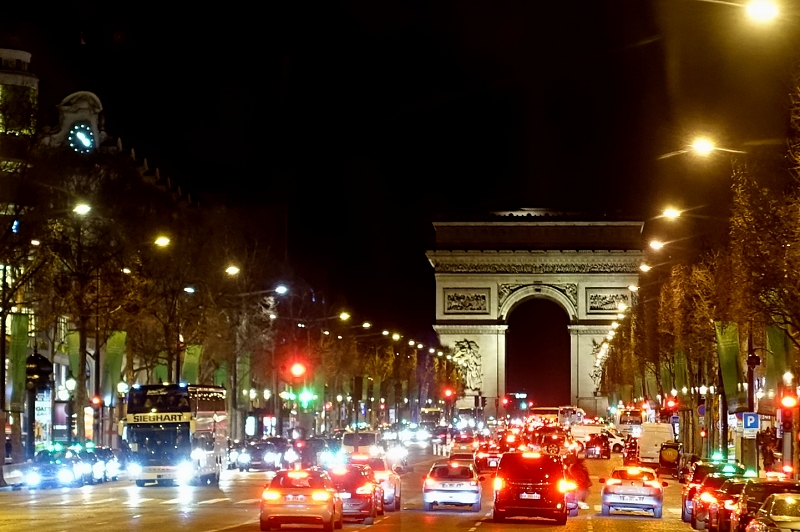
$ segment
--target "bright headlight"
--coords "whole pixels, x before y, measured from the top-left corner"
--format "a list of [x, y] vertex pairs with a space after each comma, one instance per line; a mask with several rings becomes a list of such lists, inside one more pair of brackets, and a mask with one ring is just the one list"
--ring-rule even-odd
[[138, 477], [142, 472], [142, 467], [140, 464], [136, 463], [130, 463], [127, 468], [128, 470], [129, 475], [133, 477]]
[[188, 481], [192, 478], [194, 473], [194, 469], [193, 465], [189, 462], [181, 462], [177, 467], [177, 477], [178, 481], [183, 483]]
[[71, 470], [63, 468], [59, 470], [57, 475], [58, 481], [62, 484], [69, 484], [75, 481], [75, 476]]
[[371, 456], [378, 456], [380, 455], [382, 451], [381, 447], [373, 445], [369, 447], [369, 452]]
[[233, 462], [235, 462], [239, 456], [240, 453], [237, 451], [231, 451], [230, 454], [230, 460]]
[[295, 462], [300, 459], [300, 457], [298, 453], [292, 449], [288, 449], [284, 455], [284, 459], [288, 462], [292, 463]]
[[27, 474], [25, 478], [26, 480], [26, 484], [30, 487], [37, 487], [41, 482], [41, 475], [36, 471], [32, 471]]
[[239, 454], [238, 459], [237, 461], [245, 463], [250, 462], [251, 458], [249, 454], [247, 453], [243, 453]]
[[80, 466], [80, 470], [82, 474], [88, 474], [92, 473], [92, 465], [88, 463], [81, 463]]
[[192, 460], [199, 460], [204, 457], [204, 453], [201, 449], [197, 448], [192, 451], [190, 457], [191, 455]]
[[265, 453], [263, 458], [265, 462], [269, 462], [272, 463], [276, 462], [279, 458], [279, 454], [272, 452], [269, 452]]

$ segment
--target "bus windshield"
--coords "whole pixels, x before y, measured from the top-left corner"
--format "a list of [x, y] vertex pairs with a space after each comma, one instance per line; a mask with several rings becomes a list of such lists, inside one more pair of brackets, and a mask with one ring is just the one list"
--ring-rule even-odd
[[619, 425], [642, 425], [643, 419], [641, 410], [621, 410], [619, 417]]
[[191, 451], [191, 442], [188, 423], [171, 423], [167, 424], [155, 423], [146, 423], [142, 424], [133, 424], [128, 427], [128, 442], [131, 452], [145, 459], [170, 459], [188, 455]]

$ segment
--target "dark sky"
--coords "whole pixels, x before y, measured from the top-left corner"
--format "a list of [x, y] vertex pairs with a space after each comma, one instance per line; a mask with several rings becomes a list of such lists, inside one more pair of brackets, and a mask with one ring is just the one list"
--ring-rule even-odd
[[189, 192], [224, 193], [232, 202], [288, 206], [291, 250], [299, 265], [325, 266], [324, 275], [306, 271], [312, 285], [323, 279], [331, 292], [345, 294], [357, 314], [416, 335], [429, 331], [434, 315], [434, 280], [424, 252], [432, 246], [432, 217], [454, 211], [481, 212], [496, 208], [549, 207], [579, 211], [618, 211], [647, 218], [670, 200], [691, 206], [710, 201], [729, 176], [729, 158], [698, 164], [685, 155], [659, 161], [658, 155], [683, 148], [697, 131], [712, 134], [728, 147], [751, 149], [765, 145], [781, 151], [788, 127], [787, 96], [800, 18], [783, 19], [766, 28], [752, 25], [739, 7], [695, 0], [484, 1], [377, 1], [225, 3], [203, 12], [200, 4], [188, 9], [162, 9], [150, 2], [82, 2], [53, 14], [3, 12], [0, 29], [34, 53], [32, 69], [41, 79], [41, 106], [51, 124], [56, 103], [74, 90], [93, 90], [104, 104], [108, 130]]

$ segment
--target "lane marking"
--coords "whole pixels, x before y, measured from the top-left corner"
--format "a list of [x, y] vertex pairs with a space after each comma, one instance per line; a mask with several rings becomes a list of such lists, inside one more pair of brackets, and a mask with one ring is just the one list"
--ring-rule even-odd
[[91, 504], [98, 504], [102, 503], [113, 502], [117, 500], [116, 498], [108, 498], [108, 499], [84, 501], [82, 504], [86, 505]]
[[162, 501], [161, 504], [178, 504], [182, 502], [187, 502], [182, 500], [184, 499], [178, 498], [174, 498], [176, 499], [171, 499]]
[[207, 500], [200, 501], [196, 504], [213, 504], [218, 502], [229, 501], [230, 499], [226, 497], [224, 498], [218, 498]]
[[254, 499], [247, 499], [239, 501], [236, 501], [235, 504], [252, 504], [259, 503], [261, 499], [257, 498], [252, 498]]

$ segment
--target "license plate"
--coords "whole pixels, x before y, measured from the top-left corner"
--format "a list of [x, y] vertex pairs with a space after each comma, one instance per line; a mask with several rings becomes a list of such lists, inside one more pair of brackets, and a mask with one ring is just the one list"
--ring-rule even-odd
[[538, 493], [521, 493], [520, 496], [521, 499], [541, 499], [541, 495]]
[[302, 501], [306, 498], [302, 495], [288, 495], [284, 497], [286, 501]]
[[444, 488], [458, 488], [463, 487], [463, 483], [445, 483], [441, 486]]
[[338, 494], [341, 499], [350, 499], [351, 497], [351, 493], [343, 492]]
[[644, 497], [638, 496], [623, 496], [623, 498], [622, 498], [624, 502], [640, 502], [644, 500]]
[[489, 467], [495, 467], [497, 466], [497, 462], [495, 461], [489, 461]]

